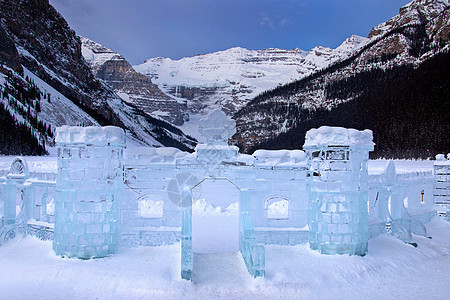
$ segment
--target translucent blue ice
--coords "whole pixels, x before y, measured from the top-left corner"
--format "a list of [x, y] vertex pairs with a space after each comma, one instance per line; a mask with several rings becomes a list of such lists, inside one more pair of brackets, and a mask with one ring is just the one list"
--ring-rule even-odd
[[181, 244], [181, 278], [187, 280], [192, 280], [193, 260], [192, 235], [192, 192], [190, 187], [184, 186], [182, 190], [182, 221]]
[[58, 148], [58, 174], [56, 183], [55, 224], [53, 246], [54, 251], [59, 255], [84, 259], [102, 257], [116, 253], [119, 240], [119, 195], [123, 187], [122, 164], [122, 159], [124, 143], [124, 133], [121, 128], [109, 127], [58, 127], [56, 140]]
[[440, 154], [436, 156], [436, 161], [434, 166], [435, 178], [434, 189], [435, 209], [438, 215], [443, 217], [448, 220], [450, 220], [450, 152], [445, 159], [445, 154]]
[[258, 245], [256, 241], [255, 235], [250, 213], [250, 193], [248, 189], [241, 189], [240, 196], [239, 231], [240, 251], [244, 259], [245, 264], [250, 274], [254, 277], [265, 277], [265, 249], [263, 245]]
[[309, 242], [311, 248], [325, 254], [336, 254], [365, 255], [368, 247], [368, 165], [369, 151], [373, 149], [372, 132], [368, 130], [360, 131], [349, 129], [324, 126], [318, 129], [313, 129], [307, 132], [304, 148], [308, 155], [310, 165], [308, 178], [309, 194], [308, 222], [309, 226]]

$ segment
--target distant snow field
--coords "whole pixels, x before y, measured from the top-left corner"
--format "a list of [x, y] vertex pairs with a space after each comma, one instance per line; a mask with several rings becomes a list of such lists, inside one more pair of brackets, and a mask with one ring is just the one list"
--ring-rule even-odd
[[239, 253], [194, 254], [194, 283], [180, 279], [180, 244], [156, 247], [140, 247], [120, 250], [118, 254], [107, 258], [91, 260], [66, 259], [58, 257], [52, 251], [50, 241], [42, 241], [33, 237], [17, 238], [0, 247], [0, 299], [178, 299], [182, 298], [271, 299], [448, 299], [450, 289], [450, 223], [436, 218], [426, 225], [430, 239], [415, 236], [416, 248], [392, 237], [380, 236], [369, 241], [369, 253], [364, 257], [341, 255], [322, 255], [309, 249], [308, 245], [290, 246], [266, 246], [266, 277], [254, 279], [248, 274]]

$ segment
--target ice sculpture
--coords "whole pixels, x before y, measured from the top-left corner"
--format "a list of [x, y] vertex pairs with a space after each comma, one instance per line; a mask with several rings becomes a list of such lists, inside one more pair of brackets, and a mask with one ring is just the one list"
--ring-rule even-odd
[[254, 277], [265, 277], [265, 249], [263, 245], [257, 245], [254, 230], [251, 219], [250, 212], [250, 194], [248, 189], [241, 189], [240, 196], [240, 229], [239, 235], [240, 247], [240, 251], [242, 255], [248, 271]]
[[450, 221], [450, 152], [445, 159], [445, 154], [437, 154], [434, 166], [435, 178], [434, 189], [435, 209], [438, 215]]
[[[8, 175], [7, 173], [3, 192], [4, 194], [1, 212], [0, 231], [0, 245], [6, 241], [16, 236], [16, 234], [20, 229], [25, 235], [25, 210], [23, 209], [24, 187], [23, 185], [29, 176], [29, 172], [27, 163], [25, 159], [21, 157], [17, 157], [12, 161]], [[17, 205], [20, 205], [20, 212], [17, 216]], [[18, 202], [17, 195], [20, 194], [20, 201]]]
[[308, 181], [310, 194], [308, 212], [309, 236], [310, 247], [324, 254], [347, 254], [366, 255], [368, 242], [368, 165], [369, 151], [373, 150], [372, 134], [371, 130], [357, 131], [359, 130], [324, 126], [317, 129], [312, 129], [307, 132], [304, 148], [308, 155], [310, 164]]
[[118, 209], [119, 193], [123, 186], [122, 163], [122, 158], [125, 141], [124, 131], [120, 128], [111, 126], [101, 127], [72, 127], [64, 126], [56, 129], [56, 142], [58, 149], [58, 174], [56, 183], [55, 212], [55, 228], [53, 244], [54, 251], [59, 255], [87, 259], [107, 256], [116, 252], [119, 239], [119, 220]]
[[201, 120], [199, 126], [199, 131], [206, 139], [206, 143], [209, 145], [227, 145], [228, 139], [236, 133], [236, 121], [232, 119], [228, 118], [224, 112], [220, 110], [215, 110], [210, 113], [208, 117]]
[[235, 160], [238, 154], [238, 147], [234, 146], [228, 146], [228, 140], [236, 131], [236, 121], [227, 117], [223, 111], [219, 110], [215, 110], [207, 117], [200, 120], [199, 131], [206, 139], [206, 144], [201, 144], [197, 145], [196, 150], [197, 158], [201, 163], [207, 165], [206, 169], [220, 165], [223, 161], [230, 160]]
[[[168, 185], [168, 194], [173, 203], [178, 203], [177, 197], [181, 190], [182, 200], [181, 259], [181, 277], [188, 280], [192, 280], [193, 257], [192, 236], [192, 189], [194, 185], [202, 182], [206, 178], [219, 179], [227, 179], [234, 184], [235, 182], [247, 186], [251, 185], [254, 178], [254, 171], [253, 166], [244, 160], [253, 161], [253, 157], [238, 155], [238, 148], [227, 144], [228, 140], [235, 132], [235, 121], [229, 118], [219, 109], [200, 121], [199, 131], [206, 137], [207, 143], [198, 145], [193, 157], [185, 156], [176, 161], [175, 171], [180, 171]], [[250, 190], [241, 190], [239, 206], [241, 210], [239, 214], [239, 249], [242, 254], [247, 268], [250, 274], [255, 277], [264, 276], [265, 251], [263, 245], [257, 245], [250, 214]]]
[[181, 278], [187, 280], [192, 280], [193, 259], [192, 236], [192, 191], [190, 187], [184, 186], [182, 189], [182, 222], [181, 245]]
[[384, 233], [394, 236], [406, 243], [410, 243], [412, 241], [412, 237], [410, 227], [412, 226], [404, 226], [401, 221], [402, 213], [405, 209], [401, 197], [401, 191], [398, 182], [395, 165], [393, 161], [389, 161], [381, 177], [381, 185], [379, 189], [377, 201], [377, 215], [381, 222], [376, 224], [371, 224], [371, 231], [377, 230], [377, 234]]

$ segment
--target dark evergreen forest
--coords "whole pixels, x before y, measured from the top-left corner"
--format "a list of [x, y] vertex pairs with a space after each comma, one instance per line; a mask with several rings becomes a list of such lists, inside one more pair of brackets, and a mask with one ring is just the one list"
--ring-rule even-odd
[[331, 110], [323, 109], [312, 111], [302, 109], [296, 106], [279, 108], [286, 111], [295, 124], [292, 129], [256, 146], [247, 152], [251, 153], [256, 149], [301, 149], [307, 131], [312, 128], [317, 128], [324, 125], [373, 130], [375, 146], [375, 151], [371, 154], [371, 158], [427, 158], [432, 157], [439, 153], [450, 153], [450, 53], [441, 53], [424, 62], [417, 69], [410, 65], [394, 67], [386, 70], [376, 69], [359, 73], [343, 80], [330, 83], [325, 88], [327, 99], [345, 99], [357, 95], [354, 100], [339, 105]]
[[0, 103], [0, 155], [42, 155], [47, 154], [44, 144], [42, 146], [29, 127], [23, 123], [17, 121], [5, 108], [3, 103]]
[[[49, 95], [44, 95], [33, 81], [26, 77], [25, 80], [15, 75], [10, 71], [2, 68], [1, 71], [6, 74], [6, 82], [0, 88], [0, 95], [2, 102], [0, 102], [0, 155], [42, 155], [47, 154], [44, 140], [38, 140], [37, 135], [44, 139], [52, 140], [54, 136], [51, 126], [38, 118], [37, 114], [41, 109], [41, 105], [40, 101], [44, 98], [49, 99]], [[9, 110], [14, 111], [22, 117], [24, 121], [18, 121]]]

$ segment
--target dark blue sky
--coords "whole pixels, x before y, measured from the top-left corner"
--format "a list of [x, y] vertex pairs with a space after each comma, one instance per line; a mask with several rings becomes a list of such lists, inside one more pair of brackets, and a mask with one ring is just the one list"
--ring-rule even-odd
[[274, 47], [287, 49], [298, 48], [308, 50], [317, 45], [335, 48], [341, 44], [345, 39], [353, 34], [367, 36], [371, 28], [387, 20], [397, 14], [400, 8], [411, 0], [50, 0], [51, 4], [65, 17], [71, 27], [80, 35], [88, 37], [122, 54], [132, 64], [138, 64], [151, 57], [169, 57], [174, 59], [217, 51], [239, 46], [251, 49], [261, 49]]

